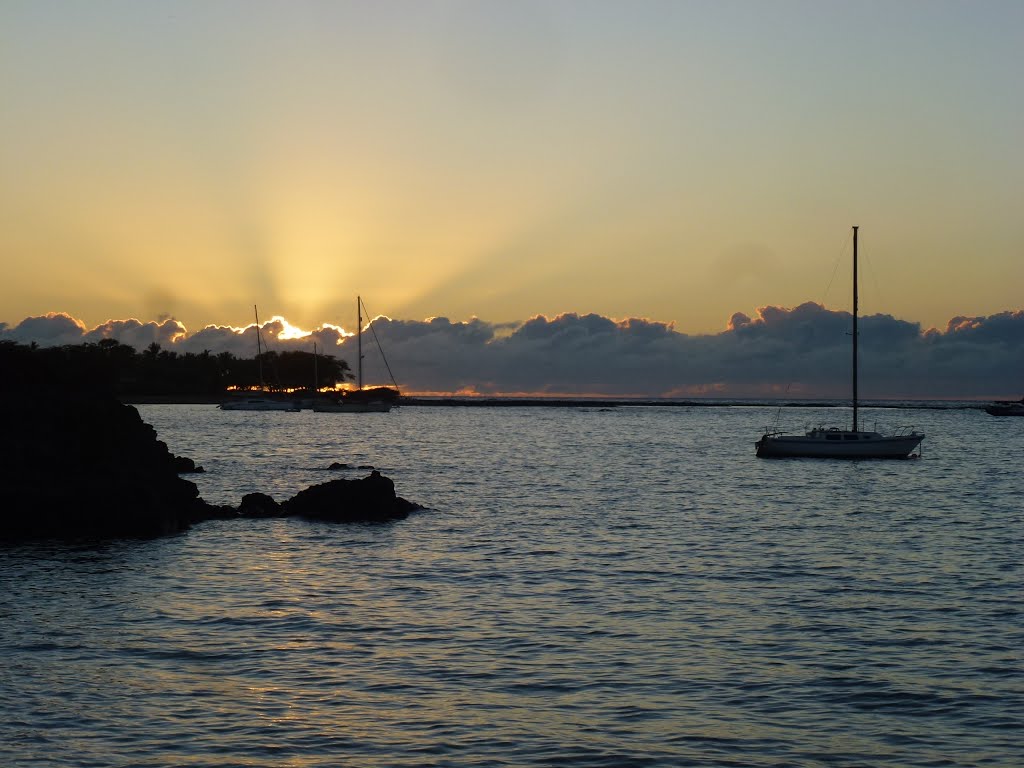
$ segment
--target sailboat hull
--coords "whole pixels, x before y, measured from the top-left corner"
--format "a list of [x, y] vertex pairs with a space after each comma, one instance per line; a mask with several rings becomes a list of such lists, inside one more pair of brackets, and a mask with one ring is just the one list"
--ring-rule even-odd
[[756, 444], [757, 456], [763, 458], [824, 458], [847, 459], [899, 459], [908, 458], [923, 440], [924, 435], [916, 433], [897, 436], [884, 436], [878, 433], [821, 430], [802, 435], [765, 435]]

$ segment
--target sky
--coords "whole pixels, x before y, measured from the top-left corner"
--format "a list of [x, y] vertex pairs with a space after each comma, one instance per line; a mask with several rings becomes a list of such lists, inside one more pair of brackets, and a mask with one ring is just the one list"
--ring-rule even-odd
[[[726, 344], [738, 313], [756, 326], [778, 309], [790, 316], [810, 301], [828, 319], [849, 311], [849, 227], [861, 226], [861, 312], [911, 324], [921, 347], [965, 325], [997, 325], [1021, 310], [1024, 267], [1018, 212], [1024, 193], [1024, 88], [1024, 5], [1016, 0], [865, 2], [798, 1], [498, 2], [63, 2], [6, 0], [0, 7], [0, 336], [25, 337], [25, 318], [68, 317], [81, 334], [134, 319], [141, 328], [182, 327], [186, 338], [208, 327], [242, 329], [259, 312], [305, 330], [353, 329], [356, 294], [399, 327], [487, 328], [497, 349], [524, 332], [594, 319], [612, 328], [664, 328], [671, 338]], [[1024, 389], [1013, 360], [1020, 343], [1010, 337], [1003, 384], [980, 387], [989, 395]], [[597, 373], [563, 385], [612, 389], [609, 360], [592, 362]], [[518, 382], [509, 377], [489, 386], [551, 388], [553, 381]], [[715, 369], [695, 378], [712, 387], [727, 371]], [[449, 337], [438, 351], [472, 356]], [[658, 392], [692, 385], [659, 379]], [[914, 388], [902, 379], [890, 393]]]

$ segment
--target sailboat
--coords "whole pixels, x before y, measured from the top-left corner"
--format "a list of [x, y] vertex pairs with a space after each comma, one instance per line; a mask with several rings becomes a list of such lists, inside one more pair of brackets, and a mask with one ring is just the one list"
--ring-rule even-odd
[[255, 323], [257, 347], [257, 358], [259, 385], [259, 394], [243, 394], [222, 402], [218, 407], [223, 410], [268, 411], [284, 411], [295, 412], [300, 410], [300, 404], [296, 401], [269, 396], [263, 377], [261, 334], [257, 308], [254, 304]]
[[[357, 389], [353, 392], [346, 393], [341, 399], [322, 402], [314, 402], [313, 407], [314, 412], [338, 412], [353, 413], [386, 412], [390, 411], [393, 403], [378, 396], [373, 389], [363, 390], [362, 316], [363, 305], [361, 297], [357, 296]], [[383, 358], [383, 349], [381, 353]]]
[[797, 457], [808, 458], [840, 458], [857, 459], [880, 458], [907, 458], [920, 444], [925, 436], [908, 427], [901, 428], [892, 434], [884, 435], [875, 431], [866, 431], [858, 428], [858, 333], [857, 329], [858, 313], [858, 226], [853, 226], [853, 305], [852, 360], [852, 429], [815, 427], [803, 435], [791, 435], [767, 429], [764, 434], [755, 444], [757, 456], [765, 458]]

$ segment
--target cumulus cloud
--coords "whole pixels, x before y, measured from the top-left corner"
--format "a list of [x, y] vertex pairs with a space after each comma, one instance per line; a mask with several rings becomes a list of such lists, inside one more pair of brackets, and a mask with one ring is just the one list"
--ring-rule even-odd
[[63, 312], [53, 312], [40, 316], [26, 318], [12, 328], [6, 325], [0, 332], [0, 338], [25, 343], [35, 342], [42, 346], [53, 346], [82, 343], [86, 328], [82, 322]]
[[[477, 319], [456, 322], [442, 316], [420, 321], [377, 318], [372, 327], [403, 390], [411, 392], [453, 392], [678, 396], [713, 395], [735, 397], [775, 395], [842, 398], [849, 395], [851, 315], [812, 303], [794, 307], [764, 306], [752, 316], [736, 311], [722, 333], [686, 336], [671, 324], [643, 318], [613, 319], [594, 314], [565, 314], [550, 318], [541, 315], [516, 324], [496, 324]], [[862, 397], [971, 397], [1018, 396], [1024, 385], [1024, 311], [1009, 311], [987, 317], [953, 317], [942, 331], [883, 314], [859, 318], [861, 389]], [[141, 350], [153, 343], [181, 352], [228, 351], [240, 357], [251, 357], [256, 349], [256, 327], [208, 326], [192, 333], [171, 317], [159, 321], [113, 320], [91, 329], [65, 313], [52, 313], [0, 328], [0, 338], [49, 345], [89, 342], [112, 337]], [[338, 327], [328, 326], [300, 335], [281, 317], [262, 324], [261, 337], [271, 350], [319, 349], [348, 361], [355, 368], [355, 339]], [[370, 335], [363, 336], [367, 383], [389, 383], [389, 378]]]
[[82, 341], [88, 343], [95, 342], [104, 339], [115, 339], [125, 344], [141, 349], [155, 343], [168, 348], [187, 336], [186, 328], [180, 322], [169, 318], [160, 321], [141, 322], [135, 319], [121, 320], [110, 320], [93, 329], [83, 333]]

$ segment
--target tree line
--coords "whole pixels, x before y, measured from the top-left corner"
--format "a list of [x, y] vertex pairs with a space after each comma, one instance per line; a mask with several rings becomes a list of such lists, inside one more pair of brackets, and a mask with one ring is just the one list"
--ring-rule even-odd
[[115, 339], [105, 339], [92, 343], [47, 347], [0, 340], [0, 388], [9, 391], [80, 389], [111, 392], [118, 395], [220, 395], [230, 388], [253, 389], [261, 387], [279, 391], [330, 387], [355, 379], [347, 362], [333, 356], [300, 351], [266, 352], [254, 358], [239, 358], [229, 352], [214, 354], [208, 351], [180, 353], [164, 349], [155, 342], [141, 352]]

